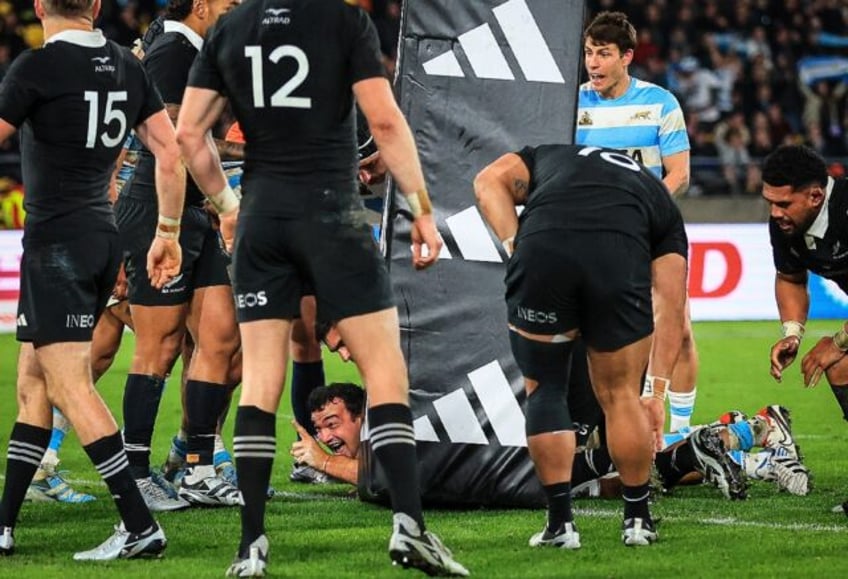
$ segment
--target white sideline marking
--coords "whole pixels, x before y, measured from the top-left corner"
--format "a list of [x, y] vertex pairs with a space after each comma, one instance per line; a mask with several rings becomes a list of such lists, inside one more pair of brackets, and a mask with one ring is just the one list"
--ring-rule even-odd
[[[697, 517], [676, 515], [662, 515], [662, 521], [698, 523], [713, 525], [764, 528], [776, 530], [799, 531], [828, 532], [835, 532], [844, 533], [848, 532], [848, 527], [841, 525], [832, 525], [797, 523], [788, 524], [757, 521], [747, 521], [732, 517], [711, 517], [702, 519]], [[620, 511], [606, 511], [594, 509], [583, 509], [577, 508], [574, 512], [578, 515], [601, 518], [616, 518], [621, 517]]]
[[[734, 517], [712, 517], [703, 519], [689, 516], [671, 515], [663, 515], [661, 519], [674, 522], [699, 523], [711, 525], [763, 528], [775, 530], [825, 532], [831, 532], [844, 533], [848, 532], [848, 527], [841, 525], [831, 525], [800, 523], [787, 524], [740, 520]], [[285, 491], [275, 491], [275, 497], [305, 501], [331, 500], [338, 501], [349, 501], [350, 497], [317, 493], [304, 493]], [[621, 516], [620, 511], [609, 511], [593, 509], [574, 508], [576, 515], [598, 518], [616, 518]], [[101, 481], [94, 481], [82, 479], [66, 479], [67, 483], [97, 486], [107, 486]], [[5, 476], [0, 474], [0, 480], [4, 480]]]

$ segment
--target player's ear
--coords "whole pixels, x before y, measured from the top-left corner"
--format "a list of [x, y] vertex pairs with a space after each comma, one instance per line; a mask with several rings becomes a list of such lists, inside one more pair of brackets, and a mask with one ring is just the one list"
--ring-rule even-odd
[[629, 66], [633, 60], [634, 54], [634, 49], [628, 49], [621, 54], [624, 66]]
[[812, 206], [817, 207], [822, 205], [825, 198], [825, 194], [824, 189], [820, 186], [816, 186], [811, 189], [809, 193], [809, 198]]
[[194, 0], [192, 9], [200, 18], [204, 18], [208, 12], [208, 8], [207, 4], [205, 0]]
[[96, 20], [98, 17], [102, 6], [101, 1], [102, 0], [94, 0], [92, 7], [92, 20]]
[[43, 20], [45, 16], [45, 12], [42, 0], [34, 0], [34, 11], [36, 16], [39, 20]]

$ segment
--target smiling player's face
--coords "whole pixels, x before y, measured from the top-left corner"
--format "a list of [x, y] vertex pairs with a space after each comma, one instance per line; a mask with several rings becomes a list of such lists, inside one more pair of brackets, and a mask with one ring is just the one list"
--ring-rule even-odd
[[330, 401], [320, 409], [312, 413], [311, 416], [318, 440], [330, 448], [334, 453], [355, 459], [360, 443], [360, 434], [362, 423], [362, 417], [353, 417], [341, 398], [337, 398]]

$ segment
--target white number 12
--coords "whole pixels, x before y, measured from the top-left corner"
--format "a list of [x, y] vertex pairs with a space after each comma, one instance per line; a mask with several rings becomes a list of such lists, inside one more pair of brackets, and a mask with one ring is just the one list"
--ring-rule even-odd
[[[283, 107], [307, 109], [311, 109], [311, 98], [290, 96], [306, 79], [309, 73], [309, 63], [306, 53], [298, 47], [293, 45], [283, 45], [276, 48], [268, 55], [268, 60], [275, 64], [285, 57], [293, 58], [297, 65], [297, 69], [292, 77], [271, 95], [270, 101], [271, 107]], [[245, 46], [245, 57], [251, 61], [252, 87], [254, 104], [256, 108], [265, 108], [263, 67], [262, 58], [262, 47], [257, 45]]]

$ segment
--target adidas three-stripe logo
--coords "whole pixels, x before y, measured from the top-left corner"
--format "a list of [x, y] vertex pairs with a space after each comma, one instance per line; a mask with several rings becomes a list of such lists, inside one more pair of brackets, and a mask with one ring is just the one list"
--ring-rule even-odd
[[[495, 360], [471, 372], [467, 375], [476, 396], [500, 445], [506, 447], [526, 447], [525, 418], [508, 380], [499, 363]], [[488, 445], [489, 441], [473, 407], [465, 391], [461, 388], [433, 401], [433, 405], [450, 442], [460, 444]], [[413, 425], [416, 439], [420, 441], [442, 442], [427, 415], [414, 419]]]
[[[565, 84], [564, 79], [542, 34], [534, 17], [525, 0], [509, 0], [492, 10], [517, 64], [527, 81]], [[484, 23], [458, 36], [459, 44], [475, 76], [480, 79], [515, 80], [515, 76], [489, 24]], [[422, 63], [425, 72], [430, 76], [467, 77], [455, 53], [451, 50]]]

